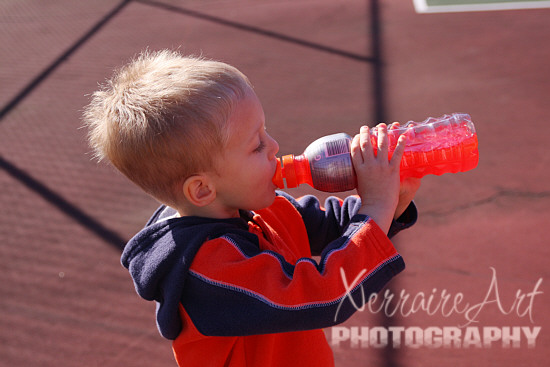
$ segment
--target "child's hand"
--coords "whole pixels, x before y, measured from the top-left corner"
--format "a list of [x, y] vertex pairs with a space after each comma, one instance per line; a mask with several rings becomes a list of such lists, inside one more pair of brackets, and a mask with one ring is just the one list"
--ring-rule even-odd
[[394, 219], [399, 218], [407, 208], [413, 199], [416, 193], [420, 186], [421, 180], [418, 178], [405, 178], [401, 183], [400, 187], [399, 198], [396, 210], [394, 215]]
[[[396, 211], [394, 215], [394, 219], [399, 218], [407, 208], [413, 199], [416, 193], [420, 186], [420, 178], [405, 178], [401, 183], [399, 196], [399, 200], [397, 206]], [[397, 129], [401, 127], [399, 122], [394, 122], [388, 126], [389, 130]]]
[[351, 155], [357, 177], [357, 191], [362, 200], [362, 206], [358, 213], [369, 215], [383, 231], [388, 232], [399, 201], [400, 181], [399, 177], [400, 165], [406, 142], [406, 135], [400, 136], [391, 160], [389, 160], [388, 150], [389, 146], [387, 128], [386, 124], [377, 125], [378, 133], [378, 142], [377, 153], [375, 157], [371, 143], [369, 127], [363, 126], [360, 133], [354, 137], [351, 146]]

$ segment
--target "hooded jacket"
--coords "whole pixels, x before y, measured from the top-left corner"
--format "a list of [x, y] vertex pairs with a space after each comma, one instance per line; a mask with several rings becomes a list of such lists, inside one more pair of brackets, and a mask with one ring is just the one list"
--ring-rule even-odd
[[[163, 337], [173, 340], [174, 355], [181, 366], [279, 366], [298, 365], [333, 366], [332, 353], [321, 329], [343, 322], [361, 307], [371, 294], [377, 292], [395, 275], [404, 269], [404, 262], [388, 238], [416, 222], [416, 209], [412, 203], [398, 221], [394, 221], [387, 236], [368, 216], [356, 214], [362, 204], [358, 197], [350, 197], [343, 201], [331, 196], [322, 208], [314, 196], [306, 196], [298, 201], [279, 191], [275, 202], [268, 208], [253, 213], [241, 212], [241, 218], [219, 219], [196, 217], [178, 217], [172, 208], [161, 206], [145, 226], [125, 247], [121, 260], [132, 276], [137, 293], [146, 300], [157, 301], [157, 325]], [[320, 256], [319, 263], [312, 259], [312, 255]]]

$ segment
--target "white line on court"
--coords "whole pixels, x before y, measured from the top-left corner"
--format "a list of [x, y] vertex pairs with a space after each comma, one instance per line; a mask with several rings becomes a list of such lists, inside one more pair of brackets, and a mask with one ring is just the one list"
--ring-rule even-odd
[[[438, 5], [429, 6], [425, 0], [413, 0], [416, 13], [430, 13], [453, 12], [489, 11], [502, 10], [532, 9], [541, 8], [550, 8], [550, 1], [526, 1], [506, 2], [506, 1], [495, 3], [486, 3], [468, 4]], [[458, 4], [461, 1], [457, 1]]]

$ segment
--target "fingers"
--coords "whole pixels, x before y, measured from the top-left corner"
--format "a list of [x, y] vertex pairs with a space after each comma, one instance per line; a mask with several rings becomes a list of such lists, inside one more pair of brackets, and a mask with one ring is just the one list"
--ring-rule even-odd
[[359, 133], [353, 138], [351, 146], [351, 152], [352, 158], [358, 163], [363, 163], [367, 160], [374, 158], [374, 154], [373, 149], [371, 142], [370, 131], [367, 126], [362, 126]]
[[398, 122], [393, 122], [391, 125], [390, 123], [389, 130], [394, 130], [399, 128], [400, 127], [400, 123]]
[[363, 160], [366, 160], [374, 158], [374, 153], [371, 140], [370, 131], [369, 127], [367, 126], [362, 126], [360, 130], [360, 143]]
[[[352, 158], [358, 163], [362, 163], [369, 161], [378, 160], [382, 162], [386, 161], [395, 166], [399, 166], [406, 146], [407, 136], [404, 134], [399, 137], [396, 144], [395, 149], [390, 149], [388, 127], [384, 122], [376, 126], [376, 136], [372, 140], [369, 128], [366, 126], [362, 126], [359, 133], [353, 138], [351, 146], [351, 152]], [[399, 123], [390, 124], [389, 130], [399, 128]], [[392, 152], [390, 161], [390, 150], [394, 151]], [[375, 147], [373, 147], [373, 143], [375, 143]]]
[[356, 134], [352, 140], [350, 148], [351, 158], [352, 156], [352, 161], [359, 163], [362, 163], [362, 158], [360, 144], [360, 135]]
[[[395, 138], [392, 134], [392, 145], [395, 144], [395, 148], [393, 150], [393, 154], [391, 154], [391, 158], [390, 163], [395, 166], [400, 165], [402, 158], [405, 149], [408, 136], [405, 132], [405, 134], [398, 135], [397, 142], [395, 142]], [[401, 126], [399, 122], [393, 122], [389, 127], [389, 128], [384, 130], [382, 124], [378, 125], [379, 136], [379, 140], [378, 147], [382, 146], [380, 140], [382, 140], [382, 144], [387, 144], [390, 140], [389, 135], [391, 134], [387, 131], [398, 130]], [[391, 146], [389, 149], [391, 150]], [[382, 153], [385, 154], [385, 152]]]
[[388, 128], [386, 124], [382, 123], [377, 125], [378, 136], [377, 143], [377, 157], [381, 159], [386, 158], [384, 159], [388, 159], [389, 145]]
[[395, 166], [399, 166], [401, 162], [405, 149], [407, 140], [407, 136], [403, 133], [399, 138], [392, 156], [390, 164], [394, 165]]

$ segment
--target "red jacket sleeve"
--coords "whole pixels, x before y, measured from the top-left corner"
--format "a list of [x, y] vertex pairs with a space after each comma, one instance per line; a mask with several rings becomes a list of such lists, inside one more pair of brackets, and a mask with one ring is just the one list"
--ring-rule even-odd
[[340, 235], [326, 246], [319, 263], [310, 258], [309, 237], [300, 212], [290, 201], [279, 196], [270, 208], [260, 211], [251, 223], [249, 232], [238, 234], [234, 233], [210, 240], [203, 244], [191, 264], [182, 300], [182, 304], [197, 329], [205, 335], [230, 336], [260, 334], [314, 329], [327, 327], [343, 322], [368, 300], [369, 295], [380, 290], [392, 277], [404, 269], [404, 262], [388, 238], [370, 218], [359, 214], [351, 217]]

